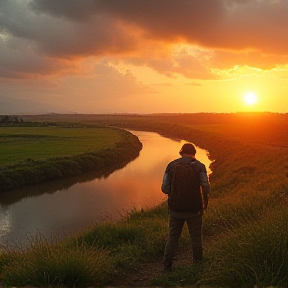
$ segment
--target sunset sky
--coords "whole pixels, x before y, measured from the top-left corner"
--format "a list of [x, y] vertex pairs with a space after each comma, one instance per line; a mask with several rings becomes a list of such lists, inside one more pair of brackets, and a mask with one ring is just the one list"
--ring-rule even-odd
[[[288, 0], [0, 0], [0, 114], [71, 113], [174, 113], [260, 111], [288, 113]], [[247, 93], [256, 97], [256, 101], [244, 99]]]

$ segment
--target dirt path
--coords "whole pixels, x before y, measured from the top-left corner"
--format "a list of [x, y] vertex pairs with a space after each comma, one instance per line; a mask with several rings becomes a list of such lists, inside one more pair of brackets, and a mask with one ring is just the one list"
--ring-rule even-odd
[[[151, 280], [160, 276], [163, 275], [163, 270], [162, 257], [158, 258], [148, 263], [141, 263], [136, 265], [133, 271], [129, 271], [116, 279], [108, 287], [149, 287], [151, 284]], [[189, 248], [178, 249], [177, 255], [177, 259], [174, 264], [175, 267], [180, 266], [187, 265], [191, 265], [191, 258]]]

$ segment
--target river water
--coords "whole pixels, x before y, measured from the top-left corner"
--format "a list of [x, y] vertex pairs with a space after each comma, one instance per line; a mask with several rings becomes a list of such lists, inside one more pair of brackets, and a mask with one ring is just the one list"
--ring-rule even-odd
[[[161, 192], [160, 188], [164, 171], [168, 163], [172, 160], [179, 157], [178, 151], [186, 141], [182, 140], [165, 138], [156, 133], [139, 131], [132, 131], [144, 145], [139, 157], [122, 168], [115, 170], [111, 175], [109, 170], [83, 175], [32, 186], [0, 194], [0, 245], [12, 245], [21, 243], [24, 247], [28, 239], [39, 233], [49, 238], [52, 234], [63, 235], [83, 229], [94, 223], [98, 223], [104, 220], [114, 221], [119, 219], [133, 209], [152, 207], [166, 200], [166, 195]], [[196, 158], [206, 165], [207, 171], [211, 173], [209, 167], [210, 161], [206, 150], [197, 147]]]

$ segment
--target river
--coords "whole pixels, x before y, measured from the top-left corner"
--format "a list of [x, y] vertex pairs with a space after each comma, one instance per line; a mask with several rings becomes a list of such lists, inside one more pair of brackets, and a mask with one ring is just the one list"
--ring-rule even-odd
[[[186, 141], [163, 137], [156, 133], [139, 131], [132, 131], [144, 145], [139, 157], [122, 168], [115, 170], [111, 175], [109, 170], [105, 171], [100, 175], [94, 172], [83, 175], [36, 185], [0, 194], [0, 245], [12, 245], [21, 243], [24, 247], [28, 237], [33, 237], [39, 233], [49, 238], [52, 234], [61, 235], [81, 230], [94, 223], [98, 223], [104, 220], [114, 221], [119, 219], [133, 209], [152, 207], [164, 201], [167, 197], [160, 190], [161, 183], [164, 171], [168, 163], [172, 160], [179, 157], [178, 151]], [[211, 173], [209, 166], [211, 162], [208, 157], [206, 150], [197, 147], [196, 158], [206, 165], [209, 174]]]

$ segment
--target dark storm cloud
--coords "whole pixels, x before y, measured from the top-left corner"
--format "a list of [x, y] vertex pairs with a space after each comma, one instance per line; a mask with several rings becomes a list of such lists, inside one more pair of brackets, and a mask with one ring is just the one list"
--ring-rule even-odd
[[56, 17], [64, 17], [74, 21], [84, 21], [100, 15], [105, 15], [109, 18], [131, 24], [144, 30], [147, 38], [162, 39], [168, 41], [172, 41], [176, 39], [182, 39], [191, 43], [198, 44], [208, 47], [238, 50], [248, 48], [252, 48], [272, 53], [287, 53], [288, 45], [288, 40], [286, 36], [286, 28], [288, 24], [288, 1], [264, 0], [248, 0], [244, 1], [228, 0], [182, 0], [178, 1], [172, 0], [105, 0], [79, 0], [34, 0], [31, 4], [32, 8], [40, 13], [47, 13]]

